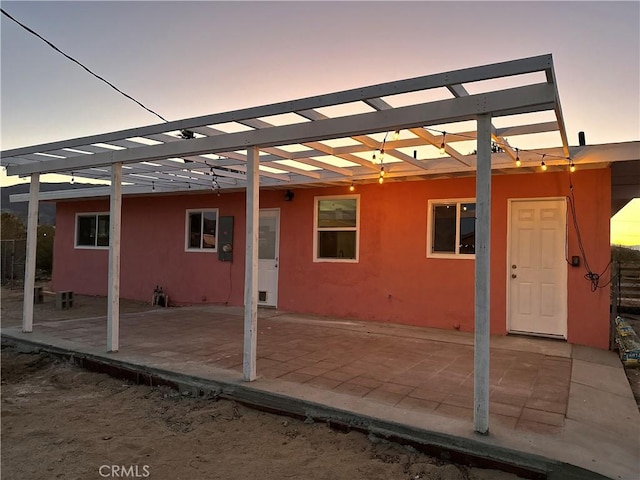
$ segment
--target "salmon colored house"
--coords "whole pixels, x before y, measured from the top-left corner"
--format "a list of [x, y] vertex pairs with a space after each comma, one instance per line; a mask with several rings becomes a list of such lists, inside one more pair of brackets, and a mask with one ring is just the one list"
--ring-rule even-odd
[[[347, 186], [292, 189], [293, 198], [288, 201], [282, 189], [260, 192], [258, 303], [287, 311], [467, 331], [474, 329], [475, 183], [474, 177], [449, 179], [358, 184], [352, 193]], [[587, 279], [567, 199], [573, 182], [580, 233], [590, 267], [600, 274], [609, 265], [609, 230], [611, 195], [610, 167], [575, 171], [536, 172], [518, 175], [495, 175], [492, 182], [491, 241], [491, 330], [492, 334], [521, 333], [563, 338], [573, 343], [608, 348], [609, 288], [597, 288]], [[244, 263], [246, 214], [244, 193], [208, 193], [142, 195], [123, 198], [122, 227], [120, 295], [124, 298], [149, 300], [155, 287], [160, 284], [173, 305], [206, 303], [244, 305]], [[58, 201], [53, 288], [94, 295], [108, 294], [108, 240], [104, 246], [83, 245], [82, 224], [91, 218], [91, 229], [99, 229], [103, 220], [108, 223], [109, 199]], [[220, 256], [223, 246], [220, 218], [233, 218], [232, 261]], [[201, 231], [211, 231], [212, 242], [200, 244]], [[213, 219], [209, 226], [200, 223], [203, 217]], [[578, 264], [572, 267], [572, 257], [579, 257]], [[606, 284], [606, 274], [598, 287]]]
[[[476, 431], [487, 429], [489, 334], [529, 334], [560, 339], [606, 349], [609, 338], [609, 221], [613, 210], [638, 194], [636, 185], [618, 185], [616, 171], [624, 163], [638, 170], [639, 142], [587, 146], [582, 135], [577, 146], [569, 146], [551, 54], [371, 86], [319, 96], [1, 152], [8, 175], [31, 175], [31, 193], [12, 200], [29, 202], [28, 248], [23, 331], [31, 331], [38, 200], [57, 201], [53, 289], [109, 296], [107, 349], [118, 351], [119, 298], [150, 300], [157, 285], [162, 287], [172, 304], [224, 304], [245, 306], [244, 376], [255, 380], [257, 307], [262, 305], [294, 312], [476, 332]], [[39, 193], [39, 174], [53, 172], [106, 181], [109, 186]]]

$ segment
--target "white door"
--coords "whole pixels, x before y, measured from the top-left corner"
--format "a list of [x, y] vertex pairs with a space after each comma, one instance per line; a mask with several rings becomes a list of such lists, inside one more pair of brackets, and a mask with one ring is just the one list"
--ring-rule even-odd
[[277, 307], [278, 282], [278, 264], [279, 242], [279, 209], [261, 209], [259, 216], [258, 289], [258, 301], [259, 305]]
[[512, 332], [563, 338], [567, 338], [567, 264], [565, 258], [566, 216], [566, 200], [545, 200], [510, 201], [510, 222], [508, 260], [508, 330]]

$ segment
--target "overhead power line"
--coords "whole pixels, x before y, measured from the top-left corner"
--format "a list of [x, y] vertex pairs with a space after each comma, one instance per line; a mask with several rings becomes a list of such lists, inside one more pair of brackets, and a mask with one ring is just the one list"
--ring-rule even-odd
[[55, 45], [33, 30], [16, 19], [3, 9], [0, 9], [3, 15], [4, 15], [24, 29], [38, 38], [65, 57], [78, 65], [93, 76], [105, 83], [122, 95], [134, 102], [147, 111], [158, 117], [165, 122], [169, 121], [156, 112], [149, 108], [131, 96], [121, 90], [113, 84], [94, 72], [77, 60], [64, 52]]

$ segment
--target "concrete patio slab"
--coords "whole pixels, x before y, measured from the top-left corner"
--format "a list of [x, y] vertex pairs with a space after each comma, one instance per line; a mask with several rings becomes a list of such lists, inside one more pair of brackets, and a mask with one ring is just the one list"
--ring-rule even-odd
[[300, 416], [337, 421], [372, 432], [405, 439], [544, 474], [549, 478], [592, 478], [639, 479], [640, 417], [621, 365], [613, 353], [573, 346], [556, 340], [519, 337], [491, 337], [490, 435], [482, 436], [473, 433], [473, 338], [472, 334], [395, 325], [283, 314], [274, 310], [262, 311], [258, 327], [258, 381], [247, 383], [242, 381], [242, 309], [209, 306], [162, 309], [144, 313], [126, 314], [121, 317], [121, 351], [106, 354], [106, 318], [47, 321], [35, 324], [33, 333], [23, 334], [18, 327], [2, 328], [2, 339], [124, 368], [143, 376], [151, 373], [183, 387], [199, 389]]

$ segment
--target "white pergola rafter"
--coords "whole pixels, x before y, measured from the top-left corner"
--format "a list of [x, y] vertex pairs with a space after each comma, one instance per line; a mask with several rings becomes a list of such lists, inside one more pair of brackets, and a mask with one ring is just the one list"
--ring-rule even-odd
[[119, 163], [127, 164], [168, 158], [243, 150], [248, 145], [254, 145], [260, 148], [306, 142], [357, 136], [367, 133], [376, 133], [394, 130], [409, 129], [431, 124], [450, 123], [472, 120], [478, 115], [491, 111], [495, 116], [535, 112], [553, 109], [556, 95], [553, 86], [546, 84], [535, 84], [500, 91], [397, 108], [390, 110], [366, 113], [310, 122], [187, 140], [122, 150], [116, 150], [90, 155], [78, 154], [65, 159], [53, 158], [43, 161], [11, 166], [7, 168], [8, 175], [23, 175], [35, 173], [54, 173]]
[[[85, 165], [106, 166], [117, 161], [137, 170], [141, 161], [161, 159], [169, 151], [173, 157], [183, 158], [215, 153], [231, 158], [234, 151], [245, 150], [247, 145], [254, 144], [270, 155], [259, 155], [260, 163], [287, 173], [278, 178], [268, 176], [264, 169], [260, 170], [261, 182], [266, 178], [283, 181], [283, 185], [294, 185], [309, 177], [319, 181], [349, 181], [361, 167], [369, 170], [372, 179], [380, 167], [354, 154], [380, 148], [380, 143], [368, 136], [372, 133], [396, 130], [403, 126], [402, 122], [369, 122], [371, 112], [347, 117], [329, 117], [321, 108], [360, 102], [381, 112], [381, 107], [408, 119], [406, 107], [392, 108], [391, 103], [396, 96], [446, 86], [455, 98], [465, 90], [463, 85], [480, 81], [543, 72], [546, 83], [553, 91], [546, 105], [534, 105], [516, 110], [485, 103], [499, 92], [489, 92], [475, 96], [478, 106], [474, 114], [491, 107], [493, 118], [502, 114], [521, 113], [549, 108], [559, 112], [551, 54], [534, 57], [421, 77], [275, 104], [204, 116], [41, 145], [2, 151], [2, 163], [8, 167], [8, 174], [28, 175], [37, 169], [42, 173], [81, 171]], [[410, 129], [418, 138], [396, 143], [387, 142], [386, 151], [396, 159], [415, 168], [411, 174], [430, 174], [430, 159], [417, 159], [395, 149], [401, 146], [437, 145], [439, 138], [422, 128], [439, 121], [458, 121], [457, 115], [444, 116], [435, 121], [435, 115], [426, 117]], [[300, 137], [294, 136], [262, 139], [263, 132], [276, 133], [288, 128], [303, 132], [311, 130], [300, 145], [313, 150], [306, 154], [300, 151], [291, 153], [278, 148], [287, 142], [296, 143]], [[336, 120], [345, 138], [356, 138], [357, 144], [350, 147], [329, 147], [324, 141], [341, 136], [324, 128], [331, 125]], [[455, 150], [450, 144], [462, 140], [449, 133], [446, 144], [448, 157], [464, 165], [470, 165], [471, 159]], [[269, 121], [269, 116], [287, 114], [306, 119], [303, 123], [275, 126]], [[278, 166], [266, 162], [277, 162], [282, 159], [293, 160], [314, 167], [308, 170], [284, 164]], [[351, 117], [352, 123], [367, 120], [361, 129], [346, 133], [343, 122]], [[234, 122], [250, 131], [229, 130], [223, 126]], [[178, 133], [186, 129], [194, 133], [196, 138], [185, 140]], [[229, 142], [227, 151], [215, 148], [217, 143]], [[175, 189], [186, 188], [189, 182], [176, 182]], [[424, 108], [438, 108], [439, 102], [430, 102]], [[333, 162], [332, 158], [349, 161], [343, 165]], [[241, 164], [225, 164], [233, 170]], [[246, 154], [236, 160], [246, 163]], [[186, 143], [199, 149], [185, 148]], [[448, 108], [444, 102], [439, 108]], [[564, 126], [560, 119], [556, 125]], [[509, 88], [501, 93], [508, 95]], [[399, 170], [394, 163], [392, 169]], [[239, 141], [227, 142], [234, 138]], [[145, 156], [151, 149], [153, 153]]]

